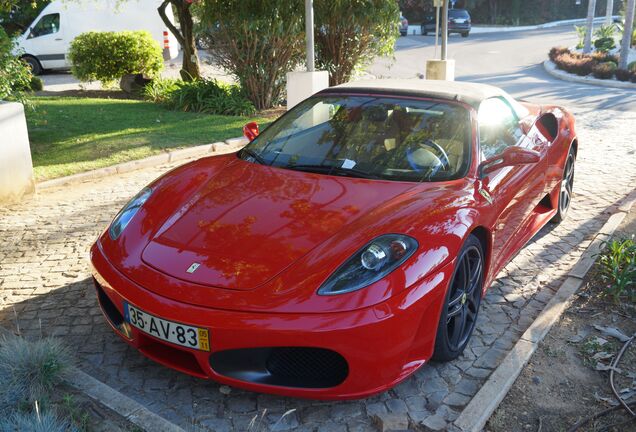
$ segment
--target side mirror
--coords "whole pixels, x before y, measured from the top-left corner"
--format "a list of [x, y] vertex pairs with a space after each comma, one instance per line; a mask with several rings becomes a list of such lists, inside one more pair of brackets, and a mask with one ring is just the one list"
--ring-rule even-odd
[[250, 141], [254, 140], [259, 134], [259, 128], [257, 123], [255, 122], [251, 122], [246, 124], [243, 128], [243, 133], [246, 138]]
[[533, 164], [540, 161], [540, 155], [538, 152], [528, 149], [512, 146], [506, 148], [501, 154], [482, 162], [479, 168], [480, 178], [490, 173], [505, 167]]

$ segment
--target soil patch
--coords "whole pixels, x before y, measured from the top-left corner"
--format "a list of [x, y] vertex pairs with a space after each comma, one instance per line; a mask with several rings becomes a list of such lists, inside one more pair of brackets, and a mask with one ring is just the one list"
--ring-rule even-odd
[[[546, 337], [505, 398], [486, 426], [485, 430], [495, 432], [537, 431], [546, 432], [569, 431], [574, 424], [591, 415], [618, 404], [610, 386], [608, 370], [602, 370], [609, 365], [623, 346], [623, 342], [604, 331], [599, 331], [599, 327], [618, 329], [623, 335], [630, 336], [636, 332], [636, 304], [617, 305], [602, 294], [603, 285], [596, 267], [594, 267], [573, 303]], [[636, 404], [636, 343], [632, 343], [621, 359], [618, 367], [621, 373], [615, 373], [615, 385], [625, 399], [631, 395], [629, 402]], [[602, 431], [619, 432], [636, 431], [636, 417], [631, 417], [622, 407], [576, 430], [581, 431]], [[616, 232], [613, 238], [630, 237], [636, 233], [636, 210], [632, 210]]]

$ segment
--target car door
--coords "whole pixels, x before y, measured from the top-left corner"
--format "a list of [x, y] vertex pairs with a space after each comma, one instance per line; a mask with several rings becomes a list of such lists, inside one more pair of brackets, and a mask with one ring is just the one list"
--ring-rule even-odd
[[37, 57], [43, 68], [48, 69], [64, 68], [68, 66], [66, 60], [66, 44], [64, 38], [64, 33], [61, 24], [61, 18], [59, 13], [52, 13], [44, 15], [29, 29], [28, 34], [23, 44], [25, 51]]
[[[493, 227], [493, 255], [497, 268], [510, 257], [518, 235], [530, 220], [533, 212], [543, 197], [545, 189], [545, 157], [541, 157], [541, 161], [538, 163], [502, 168], [486, 175], [482, 180], [480, 193], [488, 199], [495, 211], [496, 216]], [[533, 137], [525, 135], [515, 111], [505, 99], [497, 97], [488, 99], [482, 102], [479, 112], [480, 157], [485, 160], [497, 157], [508, 147], [515, 146], [545, 153], [545, 147], [540, 145]]]

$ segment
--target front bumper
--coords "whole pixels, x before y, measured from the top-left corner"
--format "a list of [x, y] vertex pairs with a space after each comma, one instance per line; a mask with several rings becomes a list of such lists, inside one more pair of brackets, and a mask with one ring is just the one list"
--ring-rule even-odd
[[[375, 306], [346, 312], [306, 314], [258, 313], [212, 309], [175, 301], [150, 292], [126, 277], [110, 264], [96, 244], [91, 251], [91, 260], [100, 305], [110, 325], [125, 341], [156, 362], [191, 375], [254, 391], [315, 399], [357, 399], [387, 390], [411, 374], [431, 357], [441, 308], [453, 267], [452, 262], [392, 298]], [[168, 320], [209, 329], [211, 353], [173, 345], [131, 327], [128, 337], [122, 333], [117, 317], [123, 317], [123, 302], [128, 302], [149, 313]], [[278, 365], [283, 364], [285, 379], [271, 379], [271, 354], [276, 352]], [[320, 381], [321, 374], [312, 373], [319, 367], [340, 368], [330, 380]], [[303, 378], [302, 367], [308, 372], [307, 379]]]

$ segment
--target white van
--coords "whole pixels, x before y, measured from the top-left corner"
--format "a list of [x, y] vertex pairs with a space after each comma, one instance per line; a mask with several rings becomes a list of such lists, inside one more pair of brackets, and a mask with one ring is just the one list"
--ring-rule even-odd
[[[83, 33], [93, 31], [148, 30], [164, 50], [164, 59], [174, 59], [178, 54], [178, 44], [175, 38], [165, 25], [157, 10], [162, 0], [132, 0], [121, 2], [114, 0], [66, 0], [64, 1], [54, 1], [47, 5], [25, 32], [17, 40], [16, 54], [20, 55], [31, 66], [34, 73], [39, 74], [46, 69], [69, 69], [71, 65], [67, 57], [67, 53], [74, 38]], [[168, 7], [166, 13], [169, 19], [173, 20], [172, 10]]]

